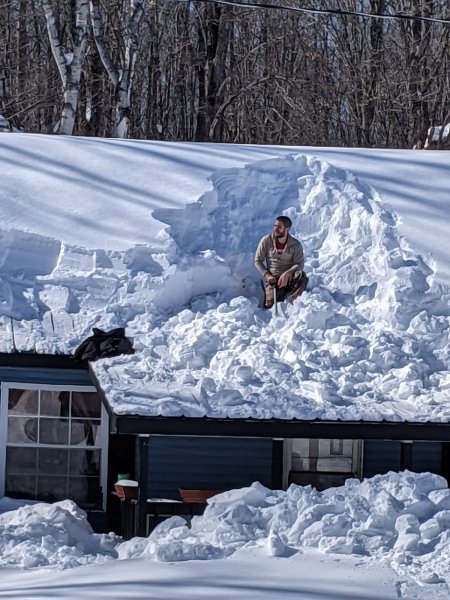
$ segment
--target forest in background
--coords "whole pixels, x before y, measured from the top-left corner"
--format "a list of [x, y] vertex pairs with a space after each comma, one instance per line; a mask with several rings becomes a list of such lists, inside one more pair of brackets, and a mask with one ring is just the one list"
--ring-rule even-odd
[[[429, 127], [450, 122], [450, 95], [449, 24], [421, 20], [368, 18], [360, 16], [320, 15], [250, 6], [230, 6], [207, 1], [144, 0], [0, 0], [0, 112], [17, 128], [28, 132], [159, 140], [298, 145], [410, 148], [420, 140], [424, 140]], [[450, 5], [447, 0], [274, 0], [273, 4], [286, 7], [327, 8], [390, 15], [399, 14], [450, 19]]]

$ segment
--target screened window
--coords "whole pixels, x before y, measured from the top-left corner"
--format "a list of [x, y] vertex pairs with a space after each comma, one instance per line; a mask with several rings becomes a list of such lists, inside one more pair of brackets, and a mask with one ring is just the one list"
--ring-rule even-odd
[[[6, 422], [6, 448], [4, 464], [4, 494], [11, 497], [40, 500], [50, 502], [68, 498], [87, 509], [103, 508], [104, 502], [103, 494], [106, 469], [107, 417], [98, 394], [85, 388], [69, 390], [27, 387], [16, 384], [3, 384], [2, 400], [3, 418]], [[3, 414], [7, 403], [7, 415]]]

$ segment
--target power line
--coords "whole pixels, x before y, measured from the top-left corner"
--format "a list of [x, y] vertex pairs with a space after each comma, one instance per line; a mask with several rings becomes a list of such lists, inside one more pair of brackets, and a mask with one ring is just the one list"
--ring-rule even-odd
[[239, 0], [175, 0], [187, 4], [195, 4], [196, 2], [217, 4], [241, 7], [243, 8], [280, 10], [317, 15], [334, 16], [342, 17], [343, 16], [354, 16], [367, 18], [391, 20], [401, 20], [427, 22], [445, 24], [450, 25], [450, 20], [433, 17], [429, 17], [417, 15], [410, 15], [399, 13], [390, 14], [380, 13], [370, 13], [338, 9], [314, 9], [302, 7], [298, 7], [265, 3], [240, 2]]

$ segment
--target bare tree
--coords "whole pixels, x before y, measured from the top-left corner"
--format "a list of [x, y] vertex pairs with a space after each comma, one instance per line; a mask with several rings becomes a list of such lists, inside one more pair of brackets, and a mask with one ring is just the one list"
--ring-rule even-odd
[[[424, 140], [429, 127], [445, 125], [450, 121], [450, 27], [439, 23], [375, 18], [378, 13], [394, 17], [397, 12], [414, 17], [450, 17], [449, 0], [340, 0], [339, 8], [375, 15], [371, 19], [359, 16], [315, 16], [302, 13], [191, 2], [180, 3], [167, 0], [92, 0], [5, 0], [0, 5], [0, 110], [9, 121], [32, 131], [52, 131], [56, 121], [58, 132], [88, 135], [181, 140], [287, 144], [411, 147], [418, 138]], [[336, 0], [322, 0], [321, 8], [336, 8]], [[302, 7], [317, 8], [317, 0], [302, 0]], [[295, 0], [283, 0], [283, 6], [299, 7]]]
[[127, 137], [129, 125], [130, 107], [137, 55], [140, 22], [144, 13], [143, 0], [130, 0], [125, 3], [124, 10], [121, 16], [122, 20], [121, 34], [118, 38], [119, 44], [119, 51], [116, 63], [112, 58], [107, 46], [103, 30], [103, 17], [98, 0], [90, 0], [90, 10], [94, 39], [102, 62], [114, 87], [115, 101], [115, 119], [113, 137]]
[[51, 0], [41, 0], [47, 23], [47, 29], [53, 56], [55, 60], [63, 86], [63, 106], [60, 117], [54, 129], [55, 133], [71, 135], [74, 130], [83, 64], [85, 57], [88, 34], [88, 0], [75, 0], [74, 14], [75, 20], [75, 25], [72, 31], [65, 27], [66, 37], [66, 45], [64, 45], [63, 34], [63, 28], [60, 27], [52, 5]]

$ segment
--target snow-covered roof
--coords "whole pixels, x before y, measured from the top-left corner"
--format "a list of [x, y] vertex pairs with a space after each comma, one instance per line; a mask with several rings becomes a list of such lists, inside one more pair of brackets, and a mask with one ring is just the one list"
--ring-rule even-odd
[[[93, 372], [115, 414], [122, 415], [252, 418], [448, 422], [450, 417], [449, 304], [450, 261], [445, 261], [448, 218], [447, 193], [450, 177], [447, 152], [430, 157], [430, 152], [252, 147], [225, 145], [164, 143], [16, 135], [0, 146], [1, 189], [0, 274], [1, 352], [71, 353], [93, 328], [125, 327], [137, 353], [92, 362]], [[253, 254], [259, 238], [270, 230], [274, 218], [283, 212], [293, 220], [293, 234], [303, 241], [310, 284], [308, 291], [290, 306], [283, 306], [277, 318], [257, 305], [261, 295], [259, 277], [253, 266]]]

